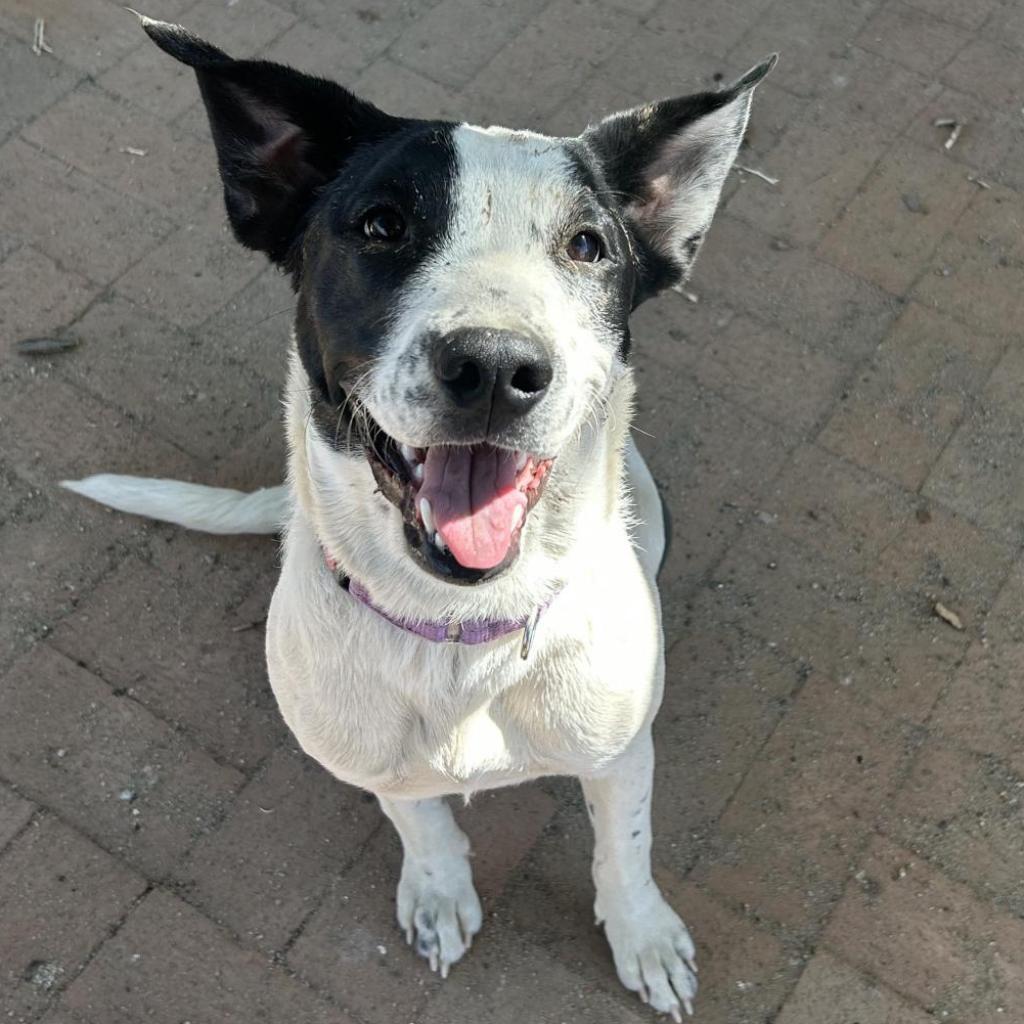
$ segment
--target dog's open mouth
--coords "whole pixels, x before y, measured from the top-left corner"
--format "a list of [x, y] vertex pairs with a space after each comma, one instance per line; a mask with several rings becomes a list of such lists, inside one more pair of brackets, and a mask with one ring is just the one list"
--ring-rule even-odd
[[366, 446], [367, 456], [381, 492], [402, 512], [408, 544], [430, 571], [466, 584], [493, 577], [514, 561], [528, 514], [539, 499], [553, 459], [485, 444], [463, 445], [436, 445], [426, 449], [397, 444], [381, 433], [374, 444]]

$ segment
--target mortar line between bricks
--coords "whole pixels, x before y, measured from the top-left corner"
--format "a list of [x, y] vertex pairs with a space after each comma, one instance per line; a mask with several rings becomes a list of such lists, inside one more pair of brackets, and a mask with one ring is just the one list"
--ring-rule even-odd
[[[36, 825], [43, 812], [42, 808], [37, 802], [29, 800], [33, 805], [33, 809], [25, 823], [10, 836], [6, 842], [0, 845], [0, 867], [2, 867], [3, 859], [20, 838]], [[8, 783], [4, 783], [21, 798], [28, 800], [25, 796]]]

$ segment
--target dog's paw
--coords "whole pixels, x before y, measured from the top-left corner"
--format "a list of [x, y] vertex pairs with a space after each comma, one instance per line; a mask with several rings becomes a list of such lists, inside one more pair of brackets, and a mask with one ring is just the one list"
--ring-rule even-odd
[[611, 907], [605, 906], [597, 914], [603, 922], [620, 981], [658, 1011], [671, 1015], [674, 1021], [681, 1023], [683, 1010], [692, 1016], [697, 984], [694, 946], [686, 926], [656, 890], [652, 898], [633, 902], [622, 901]]
[[463, 857], [416, 861], [407, 857], [404, 862], [397, 896], [397, 917], [408, 943], [429, 962], [431, 969], [446, 978], [452, 965], [464, 955], [482, 924], [481, 905], [473, 884], [468, 860]]

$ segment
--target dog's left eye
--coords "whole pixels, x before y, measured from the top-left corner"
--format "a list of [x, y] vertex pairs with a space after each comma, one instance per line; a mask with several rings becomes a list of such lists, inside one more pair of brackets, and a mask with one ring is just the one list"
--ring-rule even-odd
[[395, 242], [401, 240], [406, 232], [406, 223], [401, 214], [392, 209], [384, 207], [378, 207], [368, 211], [363, 220], [363, 230], [366, 237], [374, 241], [389, 242]]
[[597, 262], [603, 255], [601, 239], [594, 233], [589, 231], [581, 231], [570, 239], [566, 250], [570, 259], [579, 262]]

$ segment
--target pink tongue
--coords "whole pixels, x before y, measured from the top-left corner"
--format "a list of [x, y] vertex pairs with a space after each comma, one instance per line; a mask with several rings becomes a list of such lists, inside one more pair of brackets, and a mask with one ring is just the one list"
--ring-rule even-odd
[[436, 527], [454, 558], [465, 568], [487, 569], [496, 566], [505, 558], [512, 541], [515, 510], [520, 507], [525, 516], [526, 496], [515, 485], [515, 453], [484, 446], [474, 447], [435, 446], [428, 449], [424, 467], [424, 479], [419, 491], [419, 498], [426, 498], [430, 503]]

